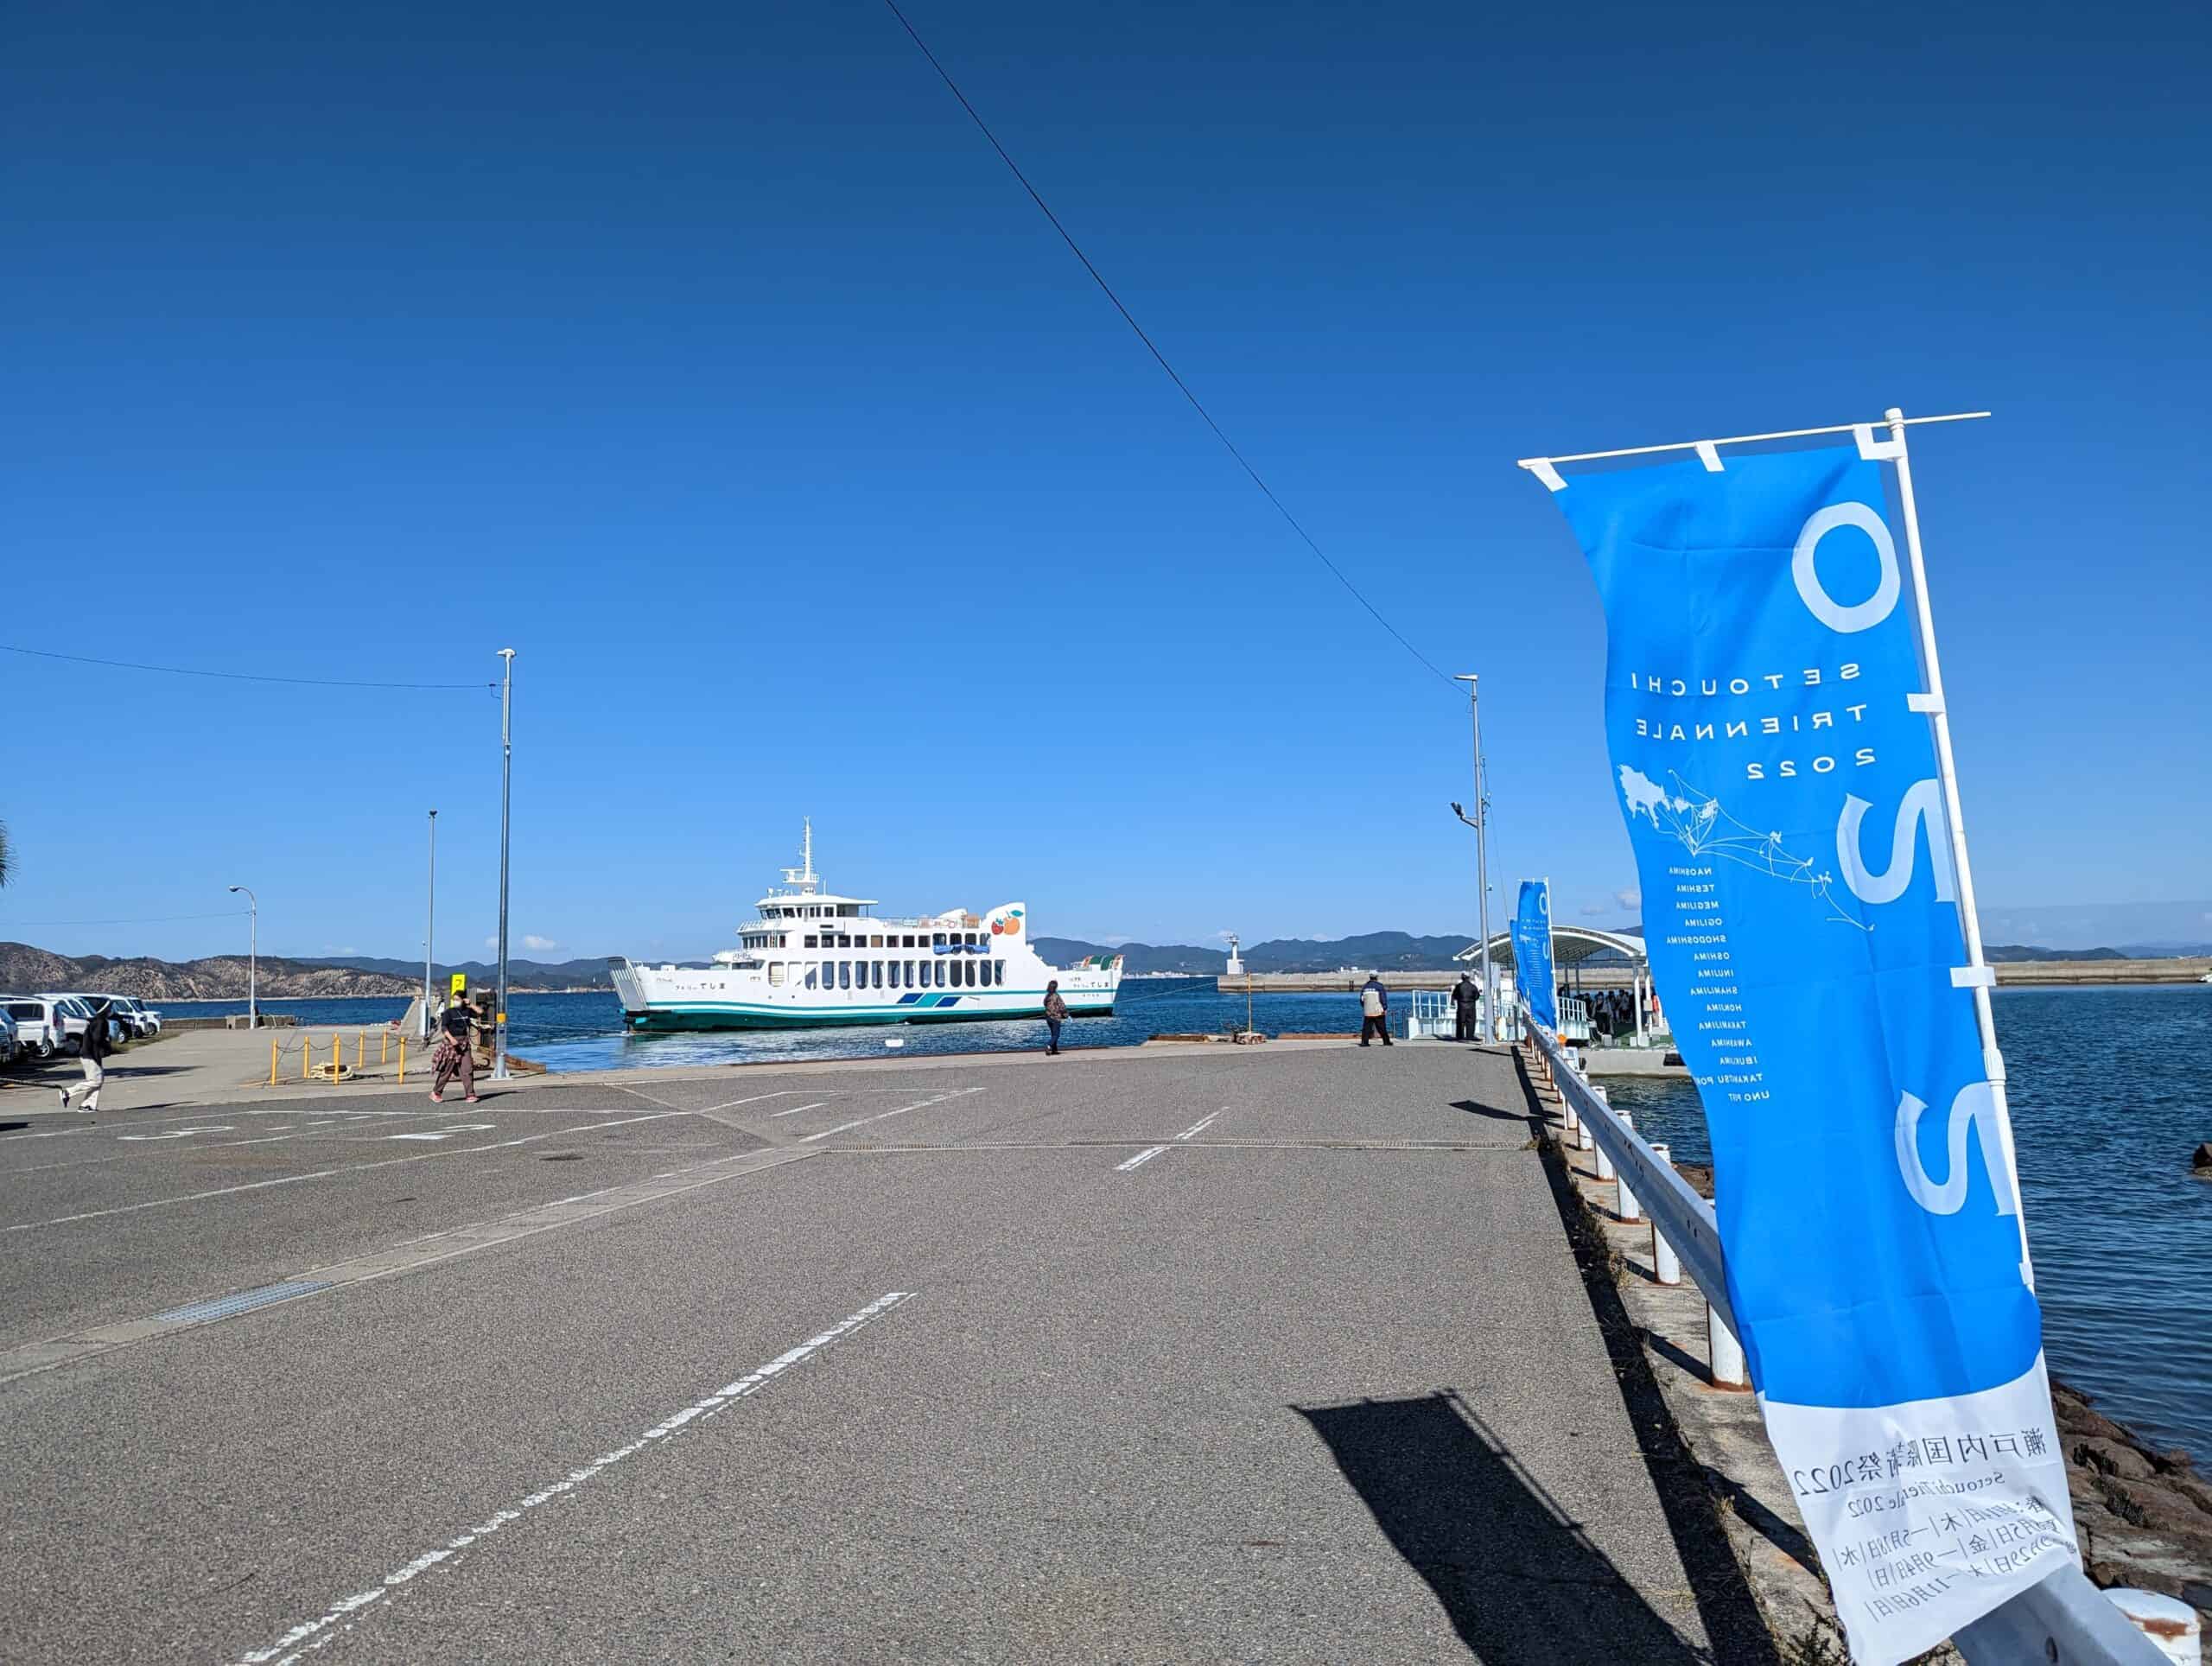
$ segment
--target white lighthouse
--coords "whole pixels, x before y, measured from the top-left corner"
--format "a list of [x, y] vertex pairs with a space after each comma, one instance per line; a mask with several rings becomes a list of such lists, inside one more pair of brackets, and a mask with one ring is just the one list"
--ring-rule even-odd
[[1240, 943], [1237, 936], [1232, 932], [1229, 938], [1230, 946], [1224, 976], [1235, 976], [1243, 975], [1245, 970], [1239, 953]]

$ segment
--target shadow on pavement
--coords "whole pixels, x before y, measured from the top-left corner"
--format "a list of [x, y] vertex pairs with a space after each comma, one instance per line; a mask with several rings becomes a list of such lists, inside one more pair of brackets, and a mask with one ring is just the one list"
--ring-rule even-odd
[[[1720, 1522], [1706, 1468], [1686, 1449], [1644, 1352], [1648, 1337], [1629, 1315], [1614, 1279], [1610, 1249], [1569, 1177], [1557, 1143], [1546, 1141], [1541, 1160], [1556, 1208], [1574, 1252], [1587, 1296], [1613, 1366], [1632, 1428], [1646, 1432], [1639, 1453], [1660, 1500], [1717, 1660], [1751, 1666], [1773, 1666], [1781, 1657]], [[1516, 1071], [1533, 1118], [1543, 1114], [1524, 1062], [1516, 1057]], [[1691, 1362], [1701, 1375], [1702, 1362]]]
[[1534, 1130], [1535, 1124], [1535, 1120], [1529, 1114], [1486, 1105], [1470, 1098], [1452, 1103], [1451, 1109], [1484, 1118], [1519, 1123]]
[[1456, 1396], [1439, 1395], [1300, 1410], [1316, 1431], [1393, 1546], [1428, 1583], [1470, 1651], [1484, 1662], [1688, 1663], [1711, 1657], [1689, 1647]]

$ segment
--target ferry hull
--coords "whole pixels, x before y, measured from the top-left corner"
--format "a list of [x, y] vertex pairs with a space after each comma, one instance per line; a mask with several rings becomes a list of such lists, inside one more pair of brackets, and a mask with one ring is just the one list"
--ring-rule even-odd
[[[920, 1010], [815, 1009], [746, 1010], [664, 1007], [625, 1013], [625, 1021], [632, 1032], [640, 1033], [727, 1030], [782, 1030], [1004, 1021], [1042, 1021], [1042, 1006], [1022, 1008]], [[1113, 1004], [1080, 1005], [1071, 999], [1068, 1003], [1070, 1019], [1113, 1016]]]

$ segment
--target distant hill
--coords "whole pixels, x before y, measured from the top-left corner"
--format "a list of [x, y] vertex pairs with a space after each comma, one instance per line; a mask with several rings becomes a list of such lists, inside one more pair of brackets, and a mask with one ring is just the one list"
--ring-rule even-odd
[[2122, 951], [2107, 947], [2099, 947], [2080, 950], [2056, 950], [2031, 945], [2010, 944], [1985, 944], [1985, 958], [1991, 962], [2096, 961], [2122, 960], [2133, 957]]
[[[245, 999], [249, 992], [249, 957], [223, 955], [179, 963], [146, 957], [67, 957], [16, 943], [0, 943], [0, 991], [20, 994], [74, 990], [129, 995], [149, 1001]], [[420, 990], [420, 970], [410, 980], [370, 971], [265, 956], [258, 958], [257, 987], [259, 996], [270, 999], [321, 999], [359, 996], [404, 996]]]
[[1032, 948], [1050, 964], [1065, 967], [1084, 958], [1097, 955], [1121, 954], [1126, 974], [1193, 973], [1219, 976], [1226, 961], [1225, 951], [1186, 945], [1157, 945], [1132, 942], [1112, 946], [1084, 941], [1039, 935], [1032, 939]]
[[[1242, 952], [1245, 965], [1254, 972], [1329, 971], [1345, 966], [1388, 970], [1449, 970], [1454, 955], [1472, 941], [1472, 934], [1423, 938], [1391, 931], [1332, 940], [1273, 939], [1246, 946]], [[1173, 972], [1221, 976], [1226, 964], [1226, 950], [1184, 944], [1153, 944], [1134, 942], [1111, 946], [1081, 940], [1040, 936], [1033, 940], [1037, 951], [1051, 963], [1065, 965], [1088, 956], [1118, 953], [1123, 957], [1129, 975]]]

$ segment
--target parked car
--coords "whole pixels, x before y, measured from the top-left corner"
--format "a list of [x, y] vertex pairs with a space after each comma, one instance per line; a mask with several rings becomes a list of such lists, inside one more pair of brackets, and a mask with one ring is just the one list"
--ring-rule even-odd
[[70, 992], [73, 998], [84, 1002], [89, 1008], [105, 1002], [110, 1005], [113, 1015], [129, 1039], [143, 1039], [159, 1032], [158, 1014], [148, 1014], [134, 998], [99, 992]]
[[63, 1021], [56, 1002], [46, 996], [7, 995], [0, 998], [0, 1005], [14, 1026], [21, 1052], [38, 1059], [49, 1059], [63, 1050], [66, 1036]]
[[0, 1066], [12, 1065], [19, 1055], [20, 1046], [17, 1033], [12, 1021], [3, 1011], [0, 1011]]
[[[45, 998], [53, 1002], [60, 1024], [63, 1050], [72, 1053], [81, 1052], [82, 1039], [92, 1022], [93, 1006], [103, 997], [71, 994], [48, 994]], [[108, 1021], [111, 1039], [118, 1043], [130, 1039], [130, 1031], [122, 1019], [111, 1014]]]

